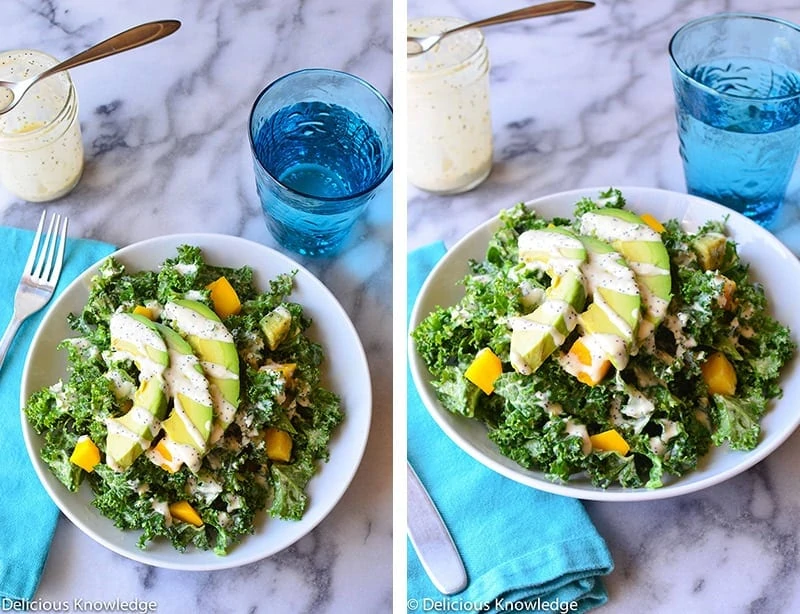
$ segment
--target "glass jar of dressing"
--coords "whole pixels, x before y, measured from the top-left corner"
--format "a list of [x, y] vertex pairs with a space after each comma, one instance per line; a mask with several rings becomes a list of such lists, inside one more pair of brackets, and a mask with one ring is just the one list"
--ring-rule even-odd
[[[492, 168], [492, 133], [489, 98], [489, 55], [482, 33], [477, 29], [469, 29], [445, 38], [431, 50], [420, 55], [408, 57], [407, 73], [408, 129], [408, 178], [410, 183], [423, 190], [443, 194], [453, 194], [470, 190], [486, 179]], [[467, 22], [456, 18], [439, 17], [413, 20], [408, 25], [408, 34], [415, 36], [431, 35], [455, 28]]]
[[[12, 110], [0, 115], [0, 184], [22, 199], [33, 202], [49, 201], [65, 195], [77, 184], [83, 171], [84, 155], [79, 122], [77, 93], [67, 72], [60, 72], [37, 83]], [[39, 73], [56, 64], [56, 59], [42, 52], [31, 50], [18, 50], [0, 53], [0, 80], [19, 81]], [[0, 98], [9, 92], [0, 87]]]

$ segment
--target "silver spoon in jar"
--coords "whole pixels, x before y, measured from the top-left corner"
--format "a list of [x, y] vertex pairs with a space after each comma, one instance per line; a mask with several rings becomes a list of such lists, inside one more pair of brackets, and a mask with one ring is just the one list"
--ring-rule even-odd
[[12, 110], [28, 90], [37, 82], [56, 73], [117, 54], [161, 39], [175, 32], [180, 26], [182, 22], [175, 20], [162, 20], [139, 25], [111, 37], [62, 62], [38, 74], [18, 82], [0, 80], [0, 115]]
[[440, 42], [442, 38], [463, 30], [494, 25], [531, 18], [587, 9], [594, 7], [594, 2], [574, 1], [555, 1], [527, 7], [467, 24], [442, 33], [426, 36], [407, 36], [407, 56], [418, 55], [427, 51]]

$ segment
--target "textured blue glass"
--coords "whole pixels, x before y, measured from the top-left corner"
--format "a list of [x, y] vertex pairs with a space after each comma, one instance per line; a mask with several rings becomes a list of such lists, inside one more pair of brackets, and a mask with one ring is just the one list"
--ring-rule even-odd
[[259, 95], [252, 110], [249, 127], [257, 190], [269, 230], [281, 245], [299, 254], [311, 256], [333, 255], [343, 247], [353, 226], [392, 170], [392, 110], [384, 98], [372, 87], [360, 79], [346, 73], [324, 69], [308, 69], [284, 76], [271, 84]]

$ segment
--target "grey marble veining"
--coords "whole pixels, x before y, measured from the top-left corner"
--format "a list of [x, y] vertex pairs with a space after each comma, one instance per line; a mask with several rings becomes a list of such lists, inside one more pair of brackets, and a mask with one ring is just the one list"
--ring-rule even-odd
[[[442, 239], [450, 246], [475, 226], [516, 202], [579, 187], [629, 185], [685, 191], [678, 149], [667, 50], [672, 33], [691, 18], [722, 11], [759, 11], [800, 23], [800, 7], [791, 2], [697, 1], [629, 2], [618, 0], [599, 0], [595, 8], [584, 12], [496, 27], [484, 30], [491, 58], [491, 92], [496, 164], [488, 180], [473, 191], [450, 197], [433, 196], [408, 186], [408, 250]], [[772, 455], [747, 472], [705, 491], [677, 498], [639, 503], [586, 502], [587, 510], [609, 546], [617, 568], [606, 580], [610, 602], [596, 611], [610, 614], [691, 612], [780, 614], [800, 611], [800, 489], [797, 478], [800, 461], [800, 434], [796, 433]], [[409, 0], [408, 18], [443, 14], [475, 19], [519, 7], [518, 1], [498, 0], [490, 4], [477, 0]], [[772, 232], [800, 256], [800, 173], [796, 173], [781, 219]]]
[[[69, 215], [71, 233], [123, 246], [152, 236], [188, 232], [227, 233], [276, 247], [263, 222], [256, 194], [247, 137], [249, 108], [260, 90], [278, 76], [303, 67], [322, 66], [356, 73], [392, 99], [392, 8], [390, 0], [306, 0], [299, 2], [188, 0], [117, 3], [3, 0], [3, 49], [36, 47], [62, 59], [139, 22], [170, 18], [182, 20], [181, 30], [163, 41], [70, 71], [79, 95], [86, 168], [80, 183], [70, 195], [45, 206]], [[190, 573], [152, 568], [123, 558], [94, 543], [62, 516], [37, 596], [42, 601], [130, 599], [155, 600], [159, 612], [234, 613], [280, 611], [290, 612], [390, 611], [392, 583], [392, 385], [391, 373], [392, 221], [390, 181], [354, 230], [350, 245], [338, 258], [319, 260], [295, 257], [327, 285], [346, 309], [361, 336], [372, 371], [373, 413], [370, 435], [363, 463], [342, 500], [314, 531], [289, 548], [265, 560], [241, 568], [215, 572]], [[33, 229], [44, 206], [23, 202], [0, 188], [0, 223]]]

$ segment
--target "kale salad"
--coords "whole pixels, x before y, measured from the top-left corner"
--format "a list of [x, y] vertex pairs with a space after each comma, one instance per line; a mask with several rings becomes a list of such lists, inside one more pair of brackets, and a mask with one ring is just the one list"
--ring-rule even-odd
[[760, 442], [760, 421], [772, 399], [781, 396], [780, 372], [796, 351], [789, 329], [770, 316], [764, 289], [749, 276], [748, 265], [740, 259], [735, 242], [725, 235], [725, 220], [707, 222], [695, 232], [685, 232], [677, 220], [662, 220], [628, 210], [622, 192], [610, 188], [596, 197], [579, 199], [572, 218], [545, 219], [521, 203], [502, 212], [483, 261], [470, 261], [462, 299], [455, 305], [435, 308], [411, 333], [414, 346], [431, 374], [433, 387], [444, 409], [483, 423], [500, 451], [526, 469], [541, 471], [553, 480], [566, 482], [580, 474], [597, 487], [657, 488], [697, 468], [699, 460], [715, 446], [751, 451]]
[[323, 349], [305, 334], [311, 322], [301, 306], [290, 301], [295, 273], [282, 274], [271, 279], [265, 293], [255, 287], [251, 268], [222, 268], [206, 262], [200, 248], [184, 245], [156, 271], [128, 271], [115, 257], [107, 257], [92, 280], [83, 312], [67, 316], [75, 335], [57, 346], [67, 353], [67, 377], [31, 395], [23, 411], [42, 440], [41, 457], [61, 483], [73, 493], [86, 481], [93, 492], [93, 505], [120, 529], [141, 531], [139, 548], [156, 539], [168, 539], [179, 552], [191, 546], [223, 555], [256, 529], [256, 516], [264, 511], [272, 518], [300, 520], [308, 504], [306, 487], [321, 462], [328, 459], [330, 438], [344, 416], [339, 397], [322, 385]]

